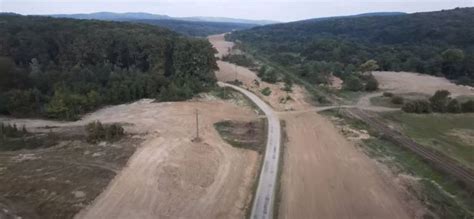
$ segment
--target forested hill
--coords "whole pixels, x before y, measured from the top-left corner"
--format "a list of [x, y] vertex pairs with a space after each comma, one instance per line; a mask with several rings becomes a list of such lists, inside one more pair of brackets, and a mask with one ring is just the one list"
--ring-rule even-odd
[[181, 100], [189, 98], [198, 92], [205, 91], [215, 85], [215, 77], [213, 72], [217, 67], [212, 46], [205, 40], [185, 38], [171, 31], [149, 25], [85, 20], [61, 19], [44, 17], [11, 15], [3, 14], [0, 18], [0, 86], [0, 113], [18, 116], [45, 116], [62, 119], [75, 119], [81, 114], [107, 104], [116, 104], [144, 98], [157, 98], [161, 100]]
[[238, 40], [264, 54], [270, 56], [272, 60], [288, 66], [304, 65], [309, 62], [319, 62], [324, 61], [324, 65], [336, 73], [348, 73], [347, 68], [351, 68], [371, 59], [376, 60], [380, 66], [381, 70], [412, 71], [445, 76], [461, 83], [474, 84], [474, 8], [457, 9], [435, 12], [408, 14], [404, 15], [349, 17], [326, 20], [309, 20], [289, 23], [264, 26], [236, 32], [231, 35], [231, 39]]
[[195, 21], [190, 21], [159, 19], [145, 19], [141, 20], [123, 20], [126, 21], [136, 23], [141, 23], [153, 25], [161, 27], [167, 28], [178, 33], [188, 36], [201, 37], [206, 37], [210, 35], [218, 34], [222, 33], [231, 32], [236, 30], [240, 30], [247, 29], [257, 26], [256, 24], [239, 23], [217, 22]]

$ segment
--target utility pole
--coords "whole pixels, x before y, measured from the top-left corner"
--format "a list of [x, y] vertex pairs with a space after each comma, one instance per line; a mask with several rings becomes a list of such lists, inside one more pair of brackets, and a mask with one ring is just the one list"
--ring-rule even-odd
[[200, 142], [201, 140], [199, 134], [199, 113], [197, 109], [195, 111], [196, 131], [196, 136], [194, 140], [192, 141], [196, 142]]

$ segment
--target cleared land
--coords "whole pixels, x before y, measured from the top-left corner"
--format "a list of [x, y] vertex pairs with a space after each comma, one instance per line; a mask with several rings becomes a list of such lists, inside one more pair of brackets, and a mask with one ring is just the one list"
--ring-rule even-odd
[[353, 143], [346, 140], [328, 120], [313, 112], [284, 117], [288, 139], [285, 147], [284, 164], [282, 179], [282, 197], [279, 218], [412, 218], [408, 212], [408, 206], [404, 206], [404, 196], [399, 193], [389, 176], [385, 175], [366, 155], [356, 149]]
[[453, 96], [466, 95], [474, 95], [474, 88], [466, 86], [460, 86], [455, 84], [451, 82], [445, 78], [437, 77], [424, 74], [411, 73], [405, 72], [373, 72], [373, 74], [379, 83], [380, 85], [380, 89], [387, 90], [391, 91], [395, 93], [422, 93], [430, 95], [434, 94], [438, 90], [444, 89], [450, 91]]
[[[155, 103], [150, 100], [143, 100], [134, 103], [121, 105], [105, 108], [86, 116], [81, 121], [70, 123], [25, 119], [5, 119], [18, 125], [25, 124], [29, 127], [60, 126], [78, 126], [94, 120], [99, 120], [106, 123], [114, 122], [127, 123], [126, 131], [140, 137], [144, 140], [130, 159], [125, 167], [113, 180], [91, 205], [75, 216], [78, 218], [202, 218], [206, 217], [215, 218], [243, 218], [251, 198], [250, 191], [255, 180], [259, 157], [257, 152], [233, 147], [222, 140], [212, 124], [225, 119], [245, 122], [255, 120], [258, 116], [249, 108], [244, 108], [228, 102], [217, 100], [210, 100], [174, 103]], [[199, 109], [200, 121], [200, 130], [202, 141], [198, 143], [190, 142], [195, 134], [195, 109]]]
[[127, 162], [128, 158], [133, 154], [142, 139], [135, 137], [126, 137], [118, 142], [91, 144], [84, 141], [84, 127], [80, 126], [74, 127], [48, 128], [37, 130], [35, 134], [47, 139], [40, 142], [26, 142], [27, 146], [35, 145], [39, 148], [33, 148], [10, 151], [13, 147], [13, 143], [9, 142], [4, 145], [0, 142], [0, 218], [71, 218], [85, 206], [95, 199]]
[[[266, 97], [260, 97], [270, 103], [273, 108], [280, 111], [279, 116], [285, 120], [288, 141], [285, 146], [284, 163], [282, 176], [280, 209], [278, 210], [279, 218], [412, 218], [419, 205], [410, 203], [410, 207], [404, 203], [406, 196], [394, 184], [392, 178], [377, 167], [376, 163], [370, 159], [362, 152], [356, 149], [354, 144], [347, 141], [329, 121], [314, 112], [317, 110], [306, 101], [306, 92], [292, 92], [298, 94], [295, 102], [300, 102], [293, 112], [285, 112], [285, 108], [281, 106], [270, 98]], [[252, 72], [238, 66], [236, 71], [232, 68], [222, 71], [216, 72], [218, 77], [224, 80], [247, 77]], [[247, 82], [243, 80], [245, 88], [251, 86]], [[254, 93], [260, 93], [250, 88]], [[256, 79], [246, 80], [250, 82]], [[252, 77], [256, 77], [254, 72]]]

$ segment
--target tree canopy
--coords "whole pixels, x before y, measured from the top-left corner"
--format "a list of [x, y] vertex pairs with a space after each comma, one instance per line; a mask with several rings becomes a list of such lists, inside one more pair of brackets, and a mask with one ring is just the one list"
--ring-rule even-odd
[[148, 25], [101, 21], [62, 19], [43, 17], [0, 14], [0, 106], [0, 113], [18, 116], [47, 116], [60, 119], [75, 119], [79, 115], [103, 105], [121, 103], [143, 98], [158, 98], [162, 100], [181, 100], [189, 98], [198, 92], [205, 91], [214, 86], [216, 80], [213, 72], [217, 67], [214, 55], [215, 51], [206, 40], [186, 38], [168, 30]]
[[326, 72], [314, 67], [316, 62], [320, 66], [324, 63], [328, 65], [331, 72], [341, 77], [351, 74], [355, 66], [359, 66], [369, 60], [377, 61], [380, 70], [417, 72], [435, 75], [442, 75], [457, 82], [467, 84], [474, 84], [474, 8], [459, 8], [457, 9], [434, 12], [380, 16], [345, 17], [329, 19], [317, 19], [257, 27], [247, 30], [236, 31], [230, 35], [230, 39], [242, 42], [246, 46], [251, 47], [261, 54], [282, 65], [293, 68], [295, 73], [304, 74], [309, 79], [318, 77], [311, 74], [327, 74]]

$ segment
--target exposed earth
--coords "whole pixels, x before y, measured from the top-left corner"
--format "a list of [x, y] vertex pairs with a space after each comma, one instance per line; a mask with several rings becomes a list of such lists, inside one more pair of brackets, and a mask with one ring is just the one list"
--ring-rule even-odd
[[[243, 218], [251, 199], [250, 192], [256, 177], [259, 156], [256, 151], [234, 148], [220, 138], [213, 124], [224, 119], [239, 121], [254, 121], [258, 116], [249, 108], [243, 108], [231, 103], [219, 100], [208, 100], [173, 103], [155, 103], [150, 100], [143, 100], [134, 103], [108, 107], [88, 115], [79, 121], [71, 123], [28, 119], [5, 119], [20, 126], [24, 124], [31, 129], [47, 126], [77, 126], [92, 121], [99, 120], [105, 123], [116, 122], [127, 123], [126, 131], [143, 138], [143, 142], [128, 162], [126, 167], [119, 173], [96, 200], [78, 214], [75, 218], [189, 218], [193, 217], [230, 218]], [[201, 142], [191, 142], [195, 135], [195, 109], [199, 110]], [[77, 196], [82, 196], [82, 193], [73, 193]]]

